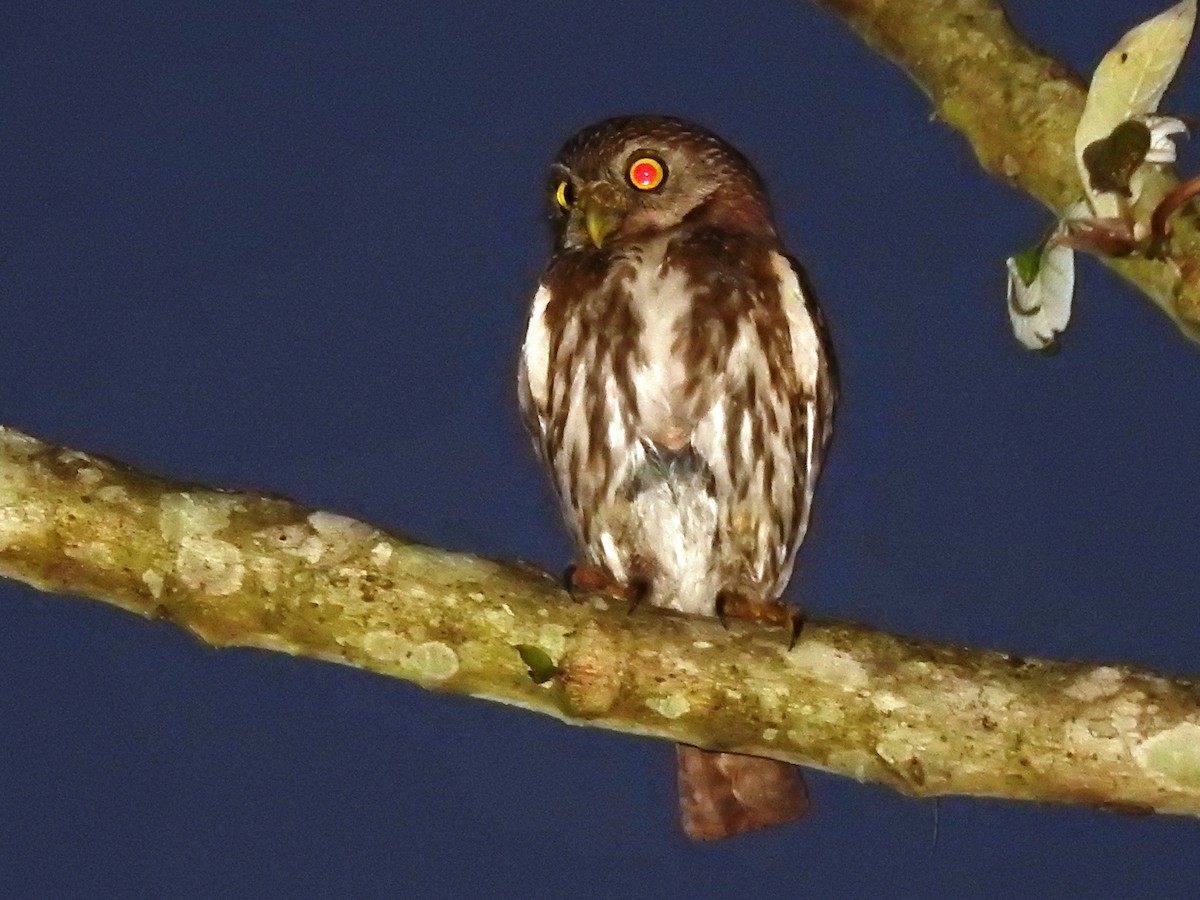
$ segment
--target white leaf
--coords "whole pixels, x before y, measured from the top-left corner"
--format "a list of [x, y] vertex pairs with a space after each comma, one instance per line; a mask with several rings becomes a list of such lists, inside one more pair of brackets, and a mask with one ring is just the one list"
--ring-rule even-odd
[[1050, 347], [1069, 323], [1074, 285], [1074, 252], [1068, 245], [1055, 242], [1063, 228], [1062, 224], [1051, 240], [1025, 254], [1026, 262], [1036, 256], [1036, 270], [1028, 284], [1024, 278], [1016, 257], [1009, 257], [1006, 261], [1008, 280], [1007, 306], [1014, 335], [1025, 347], [1035, 350], [1044, 350]]
[[1196, 18], [1197, 0], [1183, 0], [1162, 13], [1140, 24], [1126, 34], [1103, 58], [1094, 73], [1084, 109], [1075, 134], [1075, 151], [1077, 166], [1091, 206], [1098, 217], [1119, 215], [1116, 197], [1093, 190], [1088, 173], [1083, 163], [1083, 151], [1089, 145], [1108, 136], [1123, 121], [1155, 112], [1166, 89], [1176, 72], [1190, 40]]

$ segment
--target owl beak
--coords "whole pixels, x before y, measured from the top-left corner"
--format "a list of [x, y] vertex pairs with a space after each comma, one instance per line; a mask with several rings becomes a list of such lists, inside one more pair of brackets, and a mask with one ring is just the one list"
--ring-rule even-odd
[[589, 205], [585, 212], [585, 223], [587, 231], [593, 243], [597, 248], [601, 248], [606, 238], [619, 226], [621, 219], [620, 212], [604, 206], [596, 205]]
[[583, 211], [585, 228], [592, 242], [597, 248], [601, 248], [608, 237], [621, 225], [625, 210], [620, 196], [610, 185], [600, 182], [586, 187], [581, 193], [579, 204]]

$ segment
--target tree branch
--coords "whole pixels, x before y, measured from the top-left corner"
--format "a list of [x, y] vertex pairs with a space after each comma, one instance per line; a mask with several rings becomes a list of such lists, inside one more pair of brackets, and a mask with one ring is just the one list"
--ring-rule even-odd
[[[896, 637], [859, 625], [812, 621], [793, 651], [778, 631], [741, 622], [725, 630], [713, 619], [638, 609], [598, 597], [573, 603], [550, 576], [525, 564], [491, 561], [428, 547], [339, 515], [313, 511], [285, 499], [171, 483], [100, 457], [55, 447], [11, 429], [0, 428], [0, 573], [46, 590], [85, 595], [149, 617], [166, 618], [216, 646], [250, 646], [344, 663], [424, 685], [525, 707], [570, 722], [781, 759], [887, 784], [912, 795], [966, 794], [1095, 804], [1142, 811], [1200, 814], [1200, 683], [1115, 666], [1041, 661]], [[516, 648], [523, 645], [540, 647], [557, 669], [548, 683], [536, 685]]]
[[[1086, 84], [1059, 62], [1030, 46], [1012, 27], [1000, 6], [992, 0], [815, 0], [846, 21], [871, 47], [900, 66], [931, 99], [937, 115], [966, 136], [984, 170], [1029, 193], [1060, 217], [1084, 195], [1074, 159], [1073, 138], [1087, 93]], [[1178, 213], [1171, 248], [1163, 260], [1105, 257], [1102, 261], [1145, 294], [1193, 340], [1200, 343], [1200, 215], [1193, 206]], [[1170, 172], [1151, 171], [1135, 210], [1138, 222], [1148, 222], [1155, 207], [1179, 182]]]

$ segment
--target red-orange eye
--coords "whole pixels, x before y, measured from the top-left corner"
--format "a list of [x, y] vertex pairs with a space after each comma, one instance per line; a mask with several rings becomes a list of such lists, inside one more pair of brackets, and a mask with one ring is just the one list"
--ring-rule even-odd
[[654, 190], [662, 184], [666, 176], [665, 166], [658, 160], [647, 156], [634, 159], [630, 164], [628, 172], [629, 180], [634, 187], [645, 191]]

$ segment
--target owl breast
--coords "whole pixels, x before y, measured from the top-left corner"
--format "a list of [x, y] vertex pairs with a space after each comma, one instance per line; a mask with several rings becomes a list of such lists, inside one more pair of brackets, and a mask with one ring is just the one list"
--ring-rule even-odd
[[651, 603], [694, 613], [713, 614], [718, 593], [729, 589], [759, 599], [773, 599], [786, 582], [807, 511], [808, 411], [813, 394], [799, 383], [776, 263], [763, 252], [768, 280], [762, 289], [729, 267], [714, 266], [711, 247], [662, 240], [624, 248], [622, 258], [592, 272], [585, 258], [564, 257], [551, 268], [535, 298], [522, 358], [520, 397], [537, 449], [553, 475], [566, 518], [587, 561], [605, 568], [620, 582], [643, 576], [652, 583]]
[[632, 266], [619, 293], [628, 298], [634, 326], [638, 329], [636, 352], [623, 362], [629, 367], [629, 382], [638, 416], [640, 436], [667, 450], [679, 451], [689, 443], [696, 417], [694, 385], [690, 385], [685, 352], [693, 321], [693, 293], [687, 271], [664, 264], [665, 241], [659, 241], [637, 249]]

